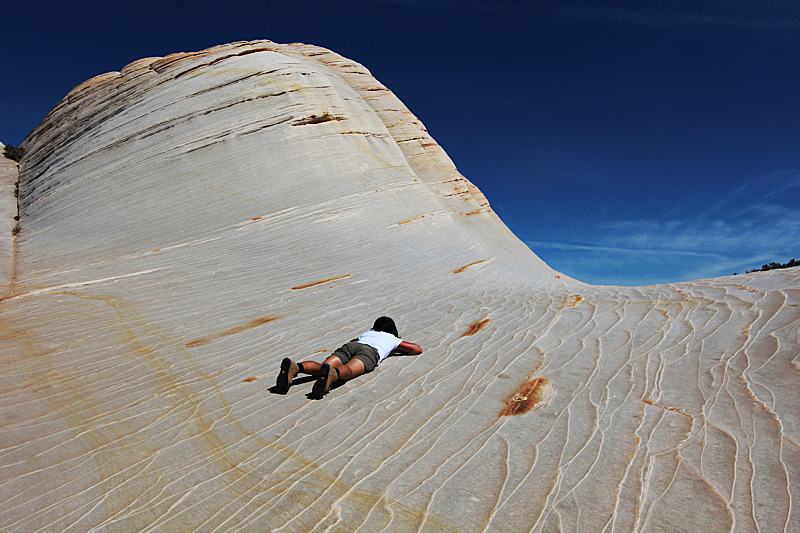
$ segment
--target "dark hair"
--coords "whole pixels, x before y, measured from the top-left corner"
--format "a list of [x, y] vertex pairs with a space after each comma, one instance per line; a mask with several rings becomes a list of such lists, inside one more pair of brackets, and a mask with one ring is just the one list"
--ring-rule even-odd
[[375, 320], [374, 324], [372, 328], [375, 331], [380, 331], [389, 333], [399, 338], [399, 334], [394, 321], [390, 317], [382, 316]]

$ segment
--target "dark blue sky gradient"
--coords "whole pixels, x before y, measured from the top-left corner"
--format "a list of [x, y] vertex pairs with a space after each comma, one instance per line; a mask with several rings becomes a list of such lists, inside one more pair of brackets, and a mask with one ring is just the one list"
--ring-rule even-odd
[[786, 262], [800, 253], [800, 4], [780, 1], [670, 2], [615, 1], [349, 0], [244, 3], [236, 1], [156, 2], [146, 0], [117, 6], [109, 2], [17, 2], [4, 8], [4, 73], [0, 83], [0, 142], [17, 145], [70, 89], [93, 76], [118, 69], [139, 58], [200, 49], [231, 41], [257, 39], [318, 44], [362, 63], [417, 115], [464, 175], [480, 187], [504, 222], [551, 266], [586, 282], [619, 284], [651, 284], [738, 273], [770, 261]]

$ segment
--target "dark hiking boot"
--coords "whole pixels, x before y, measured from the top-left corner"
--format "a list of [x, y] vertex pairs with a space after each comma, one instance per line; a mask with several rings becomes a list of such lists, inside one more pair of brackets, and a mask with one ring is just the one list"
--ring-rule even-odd
[[293, 379], [297, 374], [299, 369], [297, 364], [289, 358], [284, 358], [282, 362], [280, 371], [276, 381], [276, 392], [283, 394], [287, 393]]
[[338, 370], [331, 367], [328, 363], [323, 363], [320, 368], [320, 375], [318, 379], [314, 384], [312, 390], [312, 395], [318, 398], [320, 398], [329, 391], [331, 383], [338, 379]]

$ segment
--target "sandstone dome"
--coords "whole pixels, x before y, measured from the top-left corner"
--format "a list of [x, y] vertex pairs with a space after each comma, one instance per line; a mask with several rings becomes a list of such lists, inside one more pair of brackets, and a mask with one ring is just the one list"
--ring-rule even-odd
[[[440, 531], [457, 532], [800, 531], [800, 268], [638, 288], [588, 285], [552, 270], [507, 229], [478, 189], [462, 176], [415, 116], [362, 66], [321, 47], [253, 40], [140, 61], [85, 82], [70, 92], [26, 139], [19, 169], [19, 234], [0, 237], [2, 345], [0, 527], [3, 531]], [[390, 357], [374, 371], [336, 387], [320, 402], [308, 398], [309, 382], [294, 385], [286, 396], [270, 392], [283, 357], [320, 359], [385, 314], [396, 318], [402, 336], [426, 348], [418, 357]], [[0, 168], [0, 211], [9, 219], [18, 211], [12, 196], [17, 167], [6, 159]]]

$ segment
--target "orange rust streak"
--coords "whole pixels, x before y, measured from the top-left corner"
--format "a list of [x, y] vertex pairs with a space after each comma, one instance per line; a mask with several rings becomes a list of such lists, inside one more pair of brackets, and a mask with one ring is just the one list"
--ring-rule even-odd
[[674, 407], [655, 404], [651, 399], [643, 399], [642, 402], [648, 405], [670, 411], [679, 413], [685, 416], [692, 418], [691, 415], [678, 408]]
[[246, 382], [252, 382], [258, 379], [257, 377], [250, 377], [243, 380], [241, 381]]
[[185, 344], [186, 347], [192, 348], [209, 344], [215, 340], [215, 339], [240, 333], [245, 331], [271, 322], [276, 320], [281, 317], [273, 316], [267, 316], [254, 319], [243, 325], [233, 327], [218, 334], [199, 338]]
[[488, 260], [485, 259], [481, 260], [475, 261], [454, 270], [453, 273], [461, 273], [465, 271], [468, 268], [474, 265], [485, 262]]
[[190, 342], [185, 345], [187, 347], [196, 347], [208, 344], [212, 342], [212, 339], [206, 338], [201, 338]]
[[461, 337], [474, 335], [480, 331], [491, 321], [487, 318], [482, 320], [471, 323], [468, 327], [466, 332]]
[[244, 325], [234, 327], [221, 333], [220, 336], [227, 336], [239, 333], [268, 323], [274, 321], [278, 319], [278, 317], [262, 317], [252, 320]]
[[398, 225], [403, 225], [420, 219], [425, 218], [425, 215], [421, 215], [410, 219], [404, 220], [398, 223]]
[[463, 214], [466, 216], [470, 216], [481, 213], [484, 210], [481, 208]]
[[326, 279], [306, 284], [297, 286], [291, 288], [291, 290], [300, 290], [331, 282], [351, 277], [353, 274], [349, 274], [345, 275]]
[[549, 381], [547, 378], [534, 378], [528, 380], [521, 385], [518, 391], [505, 400], [505, 406], [498, 416], [514, 416], [524, 414], [528, 412], [536, 406], [541, 400], [544, 387]]

